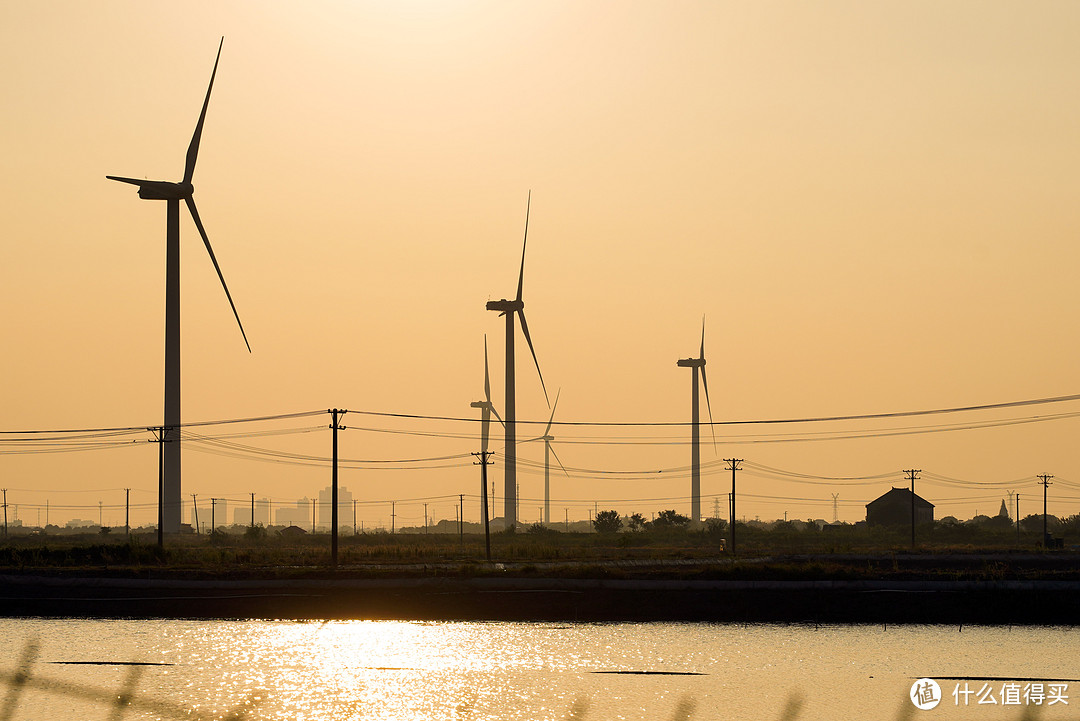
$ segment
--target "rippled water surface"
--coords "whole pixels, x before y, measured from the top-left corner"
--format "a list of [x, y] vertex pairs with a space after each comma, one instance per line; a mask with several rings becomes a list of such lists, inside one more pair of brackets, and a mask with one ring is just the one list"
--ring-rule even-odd
[[[922, 718], [1019, 719], [1025, 706], [1001, 704], [1001, 687], [1011, 679], [1079, 679], [1067, 687], [1067, 701], [1041, 707], [1041, 719], [1080, 718], [1080, 627], [820, 626], [717, 624], [611, 624], [229, 621], [0, 619], [4, 641], [0, 667], [15, 672], [29, 643], [36, 643], [37, 657], [30, 667], [32, 678], [69, 686], [66, 692], [25, 684], [14, 719], [105, 719], [115, 712], [102, 701], [75, 695], [84, 686], [114, 696], [132, 682], [136, 704], [115, 719], [167, 718], [173, 710], [194, 710], [187, 717], [223, 718], [248, 700], [257, 702], [247, 719], [594, 719], [863, 719]], [[920, 677], [937, 677], [944, 697], [936, 710], [919, 711], [907, 700], [911, 684]], [[955, 677], [1001, 677], [965, 681], [973, 692], [989, 683], [998, 704], [979, 704], [973, 693], [966, 708], [954, 700]], [[152, 702], [160, 708], [139, 710], [138, 704]], [[119, 665], [121, 661], [155, 665]]]

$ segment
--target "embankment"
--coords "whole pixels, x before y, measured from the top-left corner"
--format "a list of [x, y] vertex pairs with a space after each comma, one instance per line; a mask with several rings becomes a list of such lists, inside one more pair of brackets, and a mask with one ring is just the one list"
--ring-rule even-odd
[[241, 579], [124, 578], [69, 574], [35, 575], [23, 574], [0, 575], [0, 616], [333, 619], [476, 620], [509, 621], [701, 621], [734, 622], [1020, 624], [1076, 624], [1080, 618], [1080, 580], [718, 580], [473, 577]]

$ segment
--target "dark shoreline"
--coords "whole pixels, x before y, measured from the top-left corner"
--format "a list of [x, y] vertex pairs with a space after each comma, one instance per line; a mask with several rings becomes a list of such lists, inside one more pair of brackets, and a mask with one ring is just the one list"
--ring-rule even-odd
[[681, 621], [819, 623], [897, 623], [1071, 625], [1080, 621], [1080, 580], [746, 580], [475, 577], [227, 579], [105, 577], [91, 574], [0, 574], [0, 617], [166, 618], [228, 618], [613, 622]]

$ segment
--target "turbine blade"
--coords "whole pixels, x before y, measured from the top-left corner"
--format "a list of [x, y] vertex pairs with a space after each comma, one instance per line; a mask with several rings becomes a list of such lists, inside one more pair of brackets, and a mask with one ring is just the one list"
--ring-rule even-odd
[[121, 182], [138, 186], [142, 187], [140, 186], [149, 181], [117, 176], [108, 176], [107, 174], [106, 178], [115, 181]]
[[489, 371], [488, 352], [486, 334], [484, 336], [484, 385], [485, 399], [490, 406], [491, 403], [491, 396]]
[[701, 372], [702, 382], [704, 388], [710, 424], [710, 431], [712, 435], [714, 450], [716, 450], [716, 446], [715, 431], [711, 414], [711, 405], [709, 401], [709, 398], [706, 373], [704, 365], [701, 365]]
[[489, 402], [489, 406], [491, 413], [493, 413], [502, 426], [505, 427], [505, 422], [498, 413], [494, 406]]
[[196, 163], [206, 113], [217, 69], [224, 38], [222, 37], [206, 95], [194, 133], [187, 152], [183, 183], [191, 183]]
[[538, 372], [544, 393], [546, 402], [550, 407], [550, 402], [543, 379], [535, 351], [529, 332], [525, 316], [523, 311], [517, 311], [520, 317], [522, 330], [531, 352]]
[[531, 191], [530, 189], [527, 204], [527, 209], [525, 226], [523, 244], [522, 259], [519, 274], [519, 283], [518, 283], [516, 299], [520, 302], [522, 299], [523, 287], [523, 276], [524, 270], [525, 254], [527, 238], [529, 215], [529, 211], [531, 204]]
[[701, 344], [700, 349], [700, 353], [699, 358], [704, 360], [704, 350], [705, 328], [705, 317], [703, 314], [702, 329]]
[[185, 198], [187, 206], [203, 240], [230, 304], [246, 345], [250, 353], [251, 349], [241, 322], [222, 273], [211, 246], [192, 197]]
[[548, 450], [550, 450], [551, 454], [555, 459], [559, 466], [567, 477], [569, 478], [569, 473], [568, 473], [555, 452], [553, 448], [552, 449], [549, 442], [548, 444]]
[[546, 436], [550, 434], [550, 429], [553, 422], [555, 412], [561, 391], [561, 387], [557, 392], [557, 396], [553, 405], [549, 420], [543, 435]]

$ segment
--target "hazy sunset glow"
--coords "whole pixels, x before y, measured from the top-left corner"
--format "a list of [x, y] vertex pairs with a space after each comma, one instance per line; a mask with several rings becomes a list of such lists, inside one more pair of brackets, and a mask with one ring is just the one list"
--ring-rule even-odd
[[[0, 431], [142, 428], [161, 424], [166, 204], [140, 201], [133, 187], [106, 181], [105, 174], [178, 181], [220, 37], [225, 39], [194, 180], [201, 216], [252, 346], [250, 355], [193, 223], [181, 218], [183, 421], [239, 419], [345, 408], [341, 481], [355, 496], [364, 528], [388, 526], [394, 500], [398, 527], [449, 518], [465, 493], [465, 519], [478, 521], [478, 412], [468, 404], [483, 398], [483, 341], [487, 333], [494, 407], [503, 409], [504, 323], [484, 303], [515, 296], [527, 197], [532, 191], [524, 295], [532, 341], [551, 397], [561, 388], [552, 445], [570, 475], [552, 472], [552, 521], [581, 520], [596, 507], [629, 513], [689, 508], [689, 426], [690, 407], [690, 372], [675, 361], [697, 354], [703, 315], [713, 435], [703, 426], [702, 513], [725, 512], [730, 479], [722, 458], [741, 458], [739, 517], [823, 519], [861, 520], [866, 502], [905, 482], [902, 469], [923, 469], [917, 492], [937, 505], [935, 517], [995, 514], [1007, 491], [1020, 491], [1022, 516], [1042, 510], [1036, 473], [1054, 474], [1048, 512], [1063, 516], [1080, 512], [1079, 400], [962, 413], [790, 424], [735, 423], [944, 409], [1076, 395], [1080, 171], [1080, 5], [1063, 2], [372, 2], [157, 4], [111, 1], [8, 3], [0, 27], [5, 99], [0, 342]], [[86, 518], [123, 526], [124, 488], [131, 488], [134, 526], [156, 519], [157, 449], [142, 431], [44, 441], [26, 434], [0, 435], [0, 469], [9, 504], [27, 524]], [[325, 413], [262, 422], [194, 427], [184, 451], [183, 496], [230, 498], [228, 516], [254, 493], [285, 506], [329, 486], [330, 417]], [[550, 415], [526, 343], [517, 339], [517, 401], [521, 440], [541, 436]], [[543, 442], [519, 445], [520, 519], [535, 522], [543, 496]], [[501, 441], [494, 427], [492, 477], [502, 498]]]

